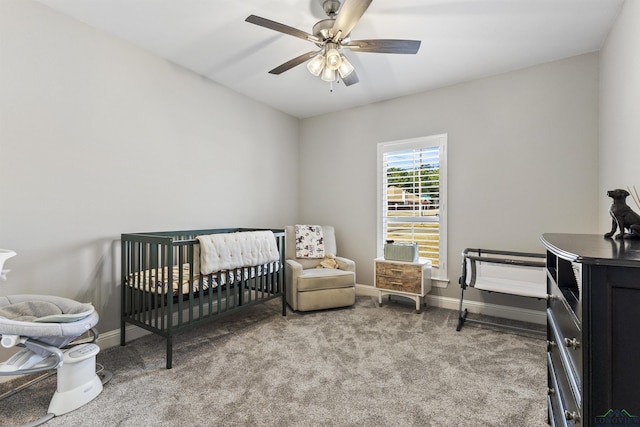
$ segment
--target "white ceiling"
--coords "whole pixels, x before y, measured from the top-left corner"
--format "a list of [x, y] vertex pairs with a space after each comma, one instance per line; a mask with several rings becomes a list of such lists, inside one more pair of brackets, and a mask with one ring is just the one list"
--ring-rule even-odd
[[329, 84], [311, 75], [303, 64], [278, 76], [269, 74], [269, 70], [303, 53], [316, 49], [313, 43], [245, 22], [247, 15], [254, 14], [311, 33], [313, 24], [325, 17], [320, 0], [36, 0], [41, 3], [143, 48], [229, 88], [294, 116], [303, 118], [392, 98], [599, 50], [621, 8], [623, 0], [374, 0], [352, 32], [352, 39], [415, 39], [423, 42], [417, 55], [409, 55], [345, 52], [357, 71], [360, 82], [354, 85], [334, 84], [332, 93]]

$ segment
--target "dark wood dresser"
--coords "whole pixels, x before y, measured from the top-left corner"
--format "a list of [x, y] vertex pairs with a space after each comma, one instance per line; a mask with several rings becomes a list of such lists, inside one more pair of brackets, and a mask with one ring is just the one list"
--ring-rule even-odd
[[573, 234], [543, 234], [541, 240], [546, 249], [547, 283], [548, 301], [547, 305], [548, 373], [548, 394], [549, 424], [556, 426], [578, 426], [601, 427], [613, 425], [640, 426], [640, 240], [622, 240], [606, 239], [601, 235]]

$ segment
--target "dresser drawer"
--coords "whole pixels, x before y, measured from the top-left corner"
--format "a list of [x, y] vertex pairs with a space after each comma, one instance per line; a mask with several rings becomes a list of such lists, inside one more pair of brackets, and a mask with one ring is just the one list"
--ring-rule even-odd
[[582, 417], [580, 406], [577, 402], [569, 384], [569, 374], [565, 371], [561, 362], [558, 357], [559, 353], [552, 345], [547, 355], [548, 361], [548, 374], [549, 382], [548, 401], [549, 421], [552, 426], [581, 426]]
[[551, 332], [549, 339], [548, 351], [550, 359], [554, 362], [554, 371], [564, 378], [560, 382], [564, 389], [573, 394], [574, 400], [580, 404], [581, 400], [582, 380], [581, 371], [576, 372], [574, 364], [570, 359], [565, 348], [564, 343], [560, 340], [553, 322], [553, 318], [548, 311], [548, 316], [549, 328]]
[[560, 415], [558, 413], [558, 406], [559, 404], [556, 397], [552, 395], [547, 396], [548, 420], [548, 424], [552, 427], [562, 426]]
[[550, 302], [550, 307], [547, 311], [547, 319], [549, 331], [553, 334], [553, 340], [557, 345], [560, 353], [566, 361], [565, 364], [569, 365], [567, 369], [570, 369], [575, 377], [579, 387], [581, 387], [580, 380], [582, 376], [583, 360], [582, 349], [582, 335], [580, 330], [573, 320], [571, 314], [560, 300], [552, 299]]

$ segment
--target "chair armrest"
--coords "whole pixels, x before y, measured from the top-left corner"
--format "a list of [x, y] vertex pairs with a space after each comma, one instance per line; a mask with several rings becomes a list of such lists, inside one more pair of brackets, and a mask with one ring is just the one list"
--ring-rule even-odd
[[298, 279], [303, 273], [303, 269], [302, 264], [292, 259], [286, 259], [286, 263], [285, 267], [286, 271], [286, 289], [287, 301], [292, 307], [295, 311], [297, 308], [297, 289]]
[[355, 273], [356, 269], [355, 263], [353, 260], [342, 257], [336, 256], [335, 259], [338, 263], [338, 268], [342, 270], [351, 271]]
[[297, 280], [299, 276], [303, 274], [303, 265], [298, 262], [294, 260], [290, 259], [286, 259], [286, 267], [289, 271], [286, 275], [287, 283], [293, 283], [297, 289]]
[[286, 259], [286, 263], [292, 270], [293, 271], [299, 274], [300, 273], [301, 273], [303, 269], [302, 264], [292, 259]]

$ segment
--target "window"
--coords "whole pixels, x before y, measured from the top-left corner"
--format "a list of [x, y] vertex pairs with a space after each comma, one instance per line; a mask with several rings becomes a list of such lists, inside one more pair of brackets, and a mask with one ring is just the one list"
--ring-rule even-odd
[[447, 252], [446, 237], [446, 152], [447, 134], [383, 143], [378, 144], [378, 255], [383, 254], [383, 243], [387, 240], [398, 242], [413, 242], [419, 244], [419, 255], [432, 261], [432, 278], [446, 280], [446, 256]]

